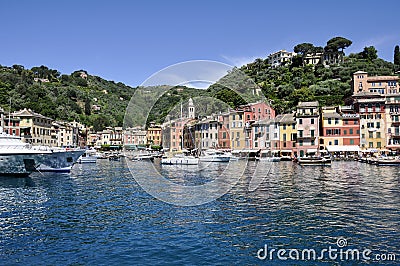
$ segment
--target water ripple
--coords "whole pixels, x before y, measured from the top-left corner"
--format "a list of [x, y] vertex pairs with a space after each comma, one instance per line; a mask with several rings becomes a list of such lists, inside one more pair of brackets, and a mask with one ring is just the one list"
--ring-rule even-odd
[[[155, 199], [142, 190], [134, 180], [124, 162], [101, 161], [96, 165], [75, 165], [71, 174], [34, 174], [29, 178], [0, 178], [0, 259], [3, 265], [52, 265], [56, 264], [77, 265], [229, 265], [237, 264], [246, 265], [263, 264], [256, 257], [257, 250], [267, 244], [280, 248], [325, 248], [336, 243], [337, 237], [345, 237], [352, 247], [366, 248], [377, 251], [397, 252], [400, 242], [400, 199], [399, 186], [400, 168], [372, 166], [355, 162], [334, 162], [332, 167], [302, 167], [290, 162], [276, 163], [258, 189], [250, 192], [248, 186], [258, 162], [249, 162], [248, 167], [237, 185], [227, 194], [215, 201], [197, 207], [182, 207], [170, 205]], [[220, 174], [223, 168], [217, 165], [207, 167], [199, 174], [195, 171], [186, 172], [175, 168], [157, 166], [159, 171], [172, 180], [184, 184], [200, 184], [210, 181], [216, 174]], [[146, 175], [150, 165], [138, 162], [135, 173]], [[279, 260], [270, 263], [280, 265]]]

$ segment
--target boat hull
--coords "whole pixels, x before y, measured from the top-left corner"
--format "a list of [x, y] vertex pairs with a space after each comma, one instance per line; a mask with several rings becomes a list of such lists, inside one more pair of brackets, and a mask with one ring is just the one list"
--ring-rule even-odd
[[199, 163], [199, 159], [197, 158], [189, 158], [181, 157], [183, 158], [178, 157], [178, 158], [173, 157], [171, 158], [162, 158], [161, 160], [161, 164], [172, 165], [196, 165]]
[[45, 171], [64, 172], [68, 172], [71, 170], [72, 166], [83, 153], [85, 151], [48, 151], [41, 153], [35, 153], [30, 151], [26, 153], [12, 154], [0, 154], [0, 175], [28, 175], [35, 171]]
[[331, 164], [331, 159], [323, 158], [298, 158], [298, 161], [297, 161], [299, 165], [310, 166], [316, 166], [320, 165], [325, 166], [330, 166]]
[[199, 160], [201, 162], [229, 162], [231, 158], [232, 157], [226, 156], [203, 156], [205, 157], [200, 157]]

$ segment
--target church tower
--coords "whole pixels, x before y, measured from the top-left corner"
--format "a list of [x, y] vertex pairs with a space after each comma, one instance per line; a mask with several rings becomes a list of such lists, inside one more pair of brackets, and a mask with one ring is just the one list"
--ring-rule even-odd
[[189, 99], [188, 110], [188, 118], [190, 118], [194, 119], [195, 117], [195, 106], [194, 106], [192, 98]]

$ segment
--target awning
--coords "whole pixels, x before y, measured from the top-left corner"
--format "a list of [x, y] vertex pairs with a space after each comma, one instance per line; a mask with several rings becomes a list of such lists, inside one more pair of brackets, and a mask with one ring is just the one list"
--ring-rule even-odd
[[282, 153], [291, 153], [293, 151], [291, 150], [281, 150]]
[[356, 145], [329, 145], [325, 148], [330, 152], [358, 152], [360, 151], [360, 147]]
[[317, 151], [317, 149], [307, 149], [307, 153], [316, 153]]

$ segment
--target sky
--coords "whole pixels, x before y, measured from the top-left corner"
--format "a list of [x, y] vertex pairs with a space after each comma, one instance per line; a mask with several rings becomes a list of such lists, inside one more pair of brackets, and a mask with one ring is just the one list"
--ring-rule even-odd
[[250, 62], [257, 58], [266, 58], [269, 54], [282, 49], [292, 51], [296, 44], [309, 42], [317, 46], [325, 46], [327, 41], [333, 37], [340, 36], [353, 40], [353, 44], [345, 50], [346, 54], [362, 51], [364, 47], [373, 45], [378, 51], [379, 57], [392, 62], [395, 45], [400, 45], [400, 30], [399, 15], [400, 1], [396, 0], [370, 1], [372, 0], [302, 1], [252, 1], [225, 0], [177, 1], [81, 0], [56, 1], [36, 0], [0, 0], [0, 9], [1, 26], [0, 35], [0, 64], [4, 66], [19, 64], [29, 68], [42, 65], [58, 70], [65, 75], [81, 69], [86, 70], [90, 74], [132, 86], [139, 86], [155, 73], [172, 65], [192, 60], [210, 60], [230, 65], [240, 66]]

